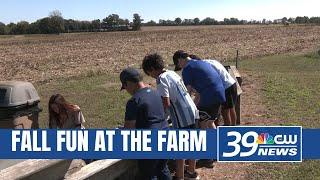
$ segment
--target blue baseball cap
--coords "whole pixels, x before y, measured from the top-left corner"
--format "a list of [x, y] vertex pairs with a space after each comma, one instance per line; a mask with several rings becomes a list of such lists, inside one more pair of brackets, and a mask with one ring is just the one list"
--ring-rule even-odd
[[139, 83], [137, 82], [141, 82], [143, 78], [142, 76], [137, 69], [133, 68], [129, 68], [131, 67], [124, 69], [120, 74], [120, 80], [122, 84], [121, 88], [120, 90], [126, 89], [125, 88], [125, 84], [126, 86], [127, 81]]

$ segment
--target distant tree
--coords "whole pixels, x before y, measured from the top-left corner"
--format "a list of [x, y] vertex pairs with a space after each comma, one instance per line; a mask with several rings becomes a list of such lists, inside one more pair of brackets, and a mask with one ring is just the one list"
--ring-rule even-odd
[[288, 20], [288, 22], [293, 23], [295, 22], [294, 18], [291, 18], [291, 16]]
[[298, 16], [297, 18], [296, 16], [295, 23], [300, 24], [304, 24], [309, 23], [309, 18], [306, 16], [302, 17]]
[[27, 34], [28, 32], [29, 27], [29, 23], [25, 21], [21, 21], [17, 23], [16, 27], [15, 34]]
[[184, 19], [182, 23], [182, 24], [187, 25], [193, 25], [194, 23], [193, 19]]
[[6, 34], [16, 34], [16, 26], [18, 26], [14, 23], [11, 23], [7, 25], [6, 28]]
[[38, 23], [39, 29], [41, 34], [47, 34], [52, 33], [50, 27], [50, 23], [49, 25], [50, 21], [50, 18], [48, 17], [44, 18], [43, 18], [39, 20], [38, 19]]
[[248, 21], [246, 20], [240, 20], [240, 22], [238, 23], [243, 24], [248, 24]]
[[129, 25], [129, 20], [127, 19], [123, 19], [119, 18], [119, 25]]
[[193, 23], [194, 21], [194, 25], [199, 25], [200, 23], [200, 19], [198, 18], [194, 18]]
[[283, 17], [281, 20], [281, 23], [284, 25], [289, 25], [289, 23], [287, 17]]
[[55, 11], [51, 11], [49, 14], [49, 17], [57, 17], [55, 16], [59, 17], [62, 17], [62, 13], [58, 10], [53, 10]]
[[215, 19], [208, 17], [204, 19], [200, 22], [200, 24], [207, 25], [211, 25], [218, 24], [218, 23]]
[[155, 21], [151, 20], [148, 22], [144, 24], [147, 26], [156, 26], [157, 24]]
[[261, 22], [256, 20], [251, 20], [247, 23], [250, 24], [261, 24]]
[[263, 19], [262, 22], [262, 24], [266, 24], [266, 19]]
[[87, 32], [90, 31], [91, 27], [91, 23], [88, 21], [81, 21], [80, 30], [83, 31]]
[[[164, 20], [160, 19], [159, 21], [159, 25], [166, 26], [175, 26], [176, 24], [176, 22], [172, 20]], [[184, 24], [184, 21], [182, 21], [182, 24]]]
[[228, 18], [224, 18], [224, 21], [223, 21], [225, 25], [230, 25], [231, 24], [231, 20]]
[[130, 23], [131, 22], [127, 19], [125, 19], [124, 23], [125, 21], [125, 25], [129, 25]]
[[272, 24], [273, 23], [270, 19], [269, 21], [268, 19], [267, 24]]
[[232, 25], [236, 25], [240, 24], [240, 21], [236, 18], [230, 18], [230, 23], [228, 23]]
[[27, 32], [29, 34], [40, 34], [41, 32], [39, 28], [39, 24], [38, 21], [30, 24], [28, 29]]
[[175, 23], [178, 25], [180, 25], [182, 23], [182, 19], [178, 17], [178, 18], [175, 19]]
[[320, 24], [320, 17], [311, 17], [309, 20], [310, 23], [316, 24]]
[[6, 27], [4, 23], [0, 22], [0, 35], [4, 35], [5, 33], [5, 27]]
[[69, 20], [64, 20], [64, 25], [66, 33], [67, 32], [78, 32], [82, 29], [80, 29], [81, 27], [81, 23], [80, 21], [76, 21], [72, 19], [67, 19]]
[[119, 23], [120, 19], [119, 15], [116, 14], [112, 14], [110, 15], [104, 19], [103, 18], [103, 22], [105, 22], [108, 26], [112, 27], [117, 26], [121, 23]]
[[133, 15], [133, 30], [135, 30], [136, 31], [141, 29], [141, 26], [143, 19], [140, 18], [142, 17], [138, 14], [136, 13], [134, 14]]
[[95, 20], [94, 20], [91, 22], [93, 29], [100, 29], [101, 24], [99, 19]]
[[56, 10], [49, 13], [49, 33], [58, 33], [56, 34], [64, 32], [65, 29], [64, 24], [64, 20], [60, 11]]

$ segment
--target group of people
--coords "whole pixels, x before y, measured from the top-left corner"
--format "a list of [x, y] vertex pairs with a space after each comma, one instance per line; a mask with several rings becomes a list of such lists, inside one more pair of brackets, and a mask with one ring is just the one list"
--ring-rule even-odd
[[[133, 97], [127, 102], [124, 128], [136, 128], [140, 129], [149, 128], [165, 129], [169, 127], [168, 123], [172, 123], [172, 127], [176, 129], [214, 128], [218, 125], [218, 121], [221, 111], [224, 118], [224, 125], [235, 125], [237, 116], [234, 108], [237, 96], [236, 82], [231, 76], [222, 64], [215, 60], [204, 60], [194, 55], [191, 55], [181, 50], [174, 52], [173, 59], [176, 71], [182, 70], [182, 79], [176, 72], [165, 69], [164, 59], [157, 53], [146, 55], [143, 60], [142, 64], [142, 68], [145, 74], [155, 79], [157, 84], [155, 90], [143, 83], [143, 79], [141, 73], [137, 70], [133, 68], [128, 68], [122, 71], [120, 75], [122, 87]], [[139, 160], [138, 162], [141, 173], [140, 179], [171, 179], [170, 171], [168, 169], [166, 160]], [[185, 160], [176, 160], [175, 174], [174, 179], [198, 179], [199, 176], [195, 169], [196, 165], [196, 160], [188, 160], [188, 165], [185, 170]], [[212, 167], [213, 160], [199, 160], [197, 163], [201, 162]]]
[[[142, 62], [142, 68], [145, 74], [152, 77], [156, 80], [156, 89], [151, 88], [150, 85], [144, 83], [142, 74], [137, 69], [131, 68], [124, 69], [120, 74], [121, 90], [125, 89], [132, 97], [127, 101], [125, 115], [124, 128], [149, 129], [166, 129], [170, 128], [170, 123], [174, 129], [216, 128], [221, 113], [224, 120], [224, 125], [236, 125], [236, 118], [235, 107], [237, 95], [237, 89], [236, 82], [221, 63], [215, 60], [208, 60], [202, 59], [194, 55], [190, 55], [184, 51], [178, 50], [173, 54], [174, 71], [166, 69], [163, 58], [157, 53], [146, 55]], [[167, 160], [144, 160], [138, 160], [139, 175], [138, 179], [199, 179], [199, 175], [196, 171], [196, 163], [200, 163], [208, 167], [213, 167], [213, 160], [198, 160], [190, 159], [185, 167], [185, 160], [176, 160], [175, 175], [172, 177], [167, 165]], [[51, 97], [49, 103], [49, 124], [50, 128], [83, 128], [84, 119], [79, 107], [69, 103], [60, 95], [58, 94]], [[175, 71], [182, 70], [182, 79]]]

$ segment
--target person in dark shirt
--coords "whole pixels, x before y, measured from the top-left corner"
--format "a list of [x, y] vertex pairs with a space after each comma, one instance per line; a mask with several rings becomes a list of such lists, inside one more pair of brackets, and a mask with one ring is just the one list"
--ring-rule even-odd
[[222, 82], [220, 77], [218, 73], [210, 64], [203, 61], [195, 60], [191, 58], [189, 54], [181, 50], [179, 50], [174, 53], [173, 57], [173, 61], [175, 65], [175, 71], [182, 69], [182, 74], [183, 80], [189, 92], [191, 92], [193, 88], [200, 96], [200, 99], [197, 100], [196, 104], [200, 112], [210, 116], [202, 116], [206, 118], [202, 118], [201, 113], [200, 114], [200, 126], [203, 128], [215, 128], [214, 121], [218, 120], [220, 116], [220, 108], [222, 104], [226, 101], [225, 96], [225, 90]]
[[[164, 129], [168, 128], [168, 124], [165, 119], [165, 115], [161, 97], [156, 91], [147, 86], [143, 83], [143, 79], [140, 73], [136, 69], [132, 68], [127, 68], [120, 73], [120, 78], [122, 85], [121, 90], [125, 89], [132, 97], [127, 103], [126, 108], [124, 128], [128, 128], [130, 129], [134, 128], [139, 129]], [[145, 180], [149, 179], [170, 180], [171, 178], [170, 172], [167, 165], [167, 160], [138, 160], [139, 176], [137, 179], [141, 179]]]
[[[215, 123], [219, 119], [220, 115], [220, 111], [221, 105], [225, 103], [225, 89], [222, 81], [217, 71], [208, 63], [203, 61], [199, 61], [199, 58], [190, 55], [182, 50], [179, 50], [174, 53], [173, 57], [173, 61], [175, 66], [175, 71], [182, 70], [182, 75], [184, 83], [190, 93], [194, 90], [200, 95], [195, 99], [197, 107], [200, 113], [200, 117], [199, 122], [200, 127], [204, 129], [209, 128], [216, 128]], [[209, 168], [213, 168], [213, 160], [199, 160], [197, 163]]]

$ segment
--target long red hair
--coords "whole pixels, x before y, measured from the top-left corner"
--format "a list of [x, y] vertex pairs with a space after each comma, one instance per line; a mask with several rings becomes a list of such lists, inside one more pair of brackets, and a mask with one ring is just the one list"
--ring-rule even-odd
[[[65, 98], [60, 94], [56, 94], [51, 96], [48, 104], [49, 120], [49, 125], [50, 129], [52, 127], [51, 123], [53, 122], [51, 121], [56, 121], [56, 123], [59, 128], [63, 127], [64, 122], [65, 124], [65, 119], [60, 118], [60, 115], [61, 113], [66, 115], [67, 116], [68, 116], [67, 111], [76, 111], [79, 109], [78, 106], [72, 104], [65, 100]], [[51, 106], [52, 104], [56, 104], [59, 109], [59, 113], [57, 113], [53, 110]]]

